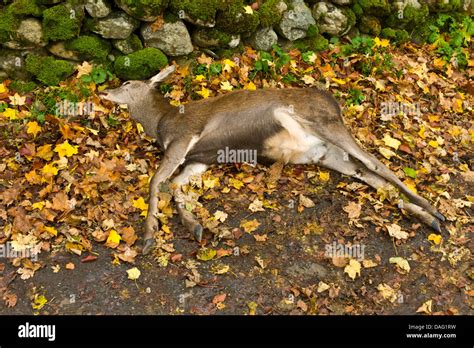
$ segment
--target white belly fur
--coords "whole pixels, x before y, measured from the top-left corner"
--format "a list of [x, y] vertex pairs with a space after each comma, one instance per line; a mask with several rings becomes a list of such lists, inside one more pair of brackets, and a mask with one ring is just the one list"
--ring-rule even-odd
[[285, 163], [302, 164], [317, 163], [327, 152], [326, 142], [305, 130], [300, 123], [296, 119], [295, 114], [291, 114], [287, 109], [277, 109], [274, 115], [284, 129], [265, 141], [264, 150], [264, 155], [276, 161], [281, 161]]

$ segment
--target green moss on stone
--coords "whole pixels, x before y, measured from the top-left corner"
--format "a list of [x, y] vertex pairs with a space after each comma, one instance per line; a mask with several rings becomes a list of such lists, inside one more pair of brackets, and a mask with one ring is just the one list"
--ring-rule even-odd
[[259, 24], [259, 17], [257, 11], [253, 11], [253, 14], [246, 13], [245, 8], [246, 4], [244, 4], [243, 0], [222, 0], [217, 16], [216, 27], [224, 31], [232, 34], [251, 33], [255, 31]]
[[438, 0], [434, 6], [435, 11], [444, 12], [449, 12], [454, 11], [460, 9], [462, 5], [461, 0], [448, 0], [447, 2], [444, 0]]
[[121, 40], [115, 40], [113, 45], [116, 48], [122, 53], [125, 54], [129, 54], [143, 49], [143, 45], [140, 39], [136, 34], [132, 34], [129, 38]]
[[33, 75], [39, 81], [49, 86], [56, 85], [74, 72], [74, 66], [69, 62], [62, 60], [57, 60], [50, 56], [43, 57], [45, 56], [28, 55], [26, 59], [26, 67], [27, 71]]
[[116, 0], [117, 5], [121, 7], [122, 6], [126, 6], [130, 15], [137, 18], [151, 17], [160, 15], [167, 6], [169, 1], [170, 0]]
[[398, 11], [393, 11], [390, 15], [386, 23], [390, 27], [396, 28], [400, 28], [412, 30], [417, 27], [424, 25], [429, 15], [429, 9], [427, 5], [423, 4], [419, 9], [409, 5], [404, 8], [402, 13], [398, 13]]
[[218, 29], [214, 28], [200, 28], [196, 30], [198, 36], [210, 42], [215, 42], [217, 47], [218, 46], [224, 46], [228, 44], [232, 39], [231, 35]]
[[161, 69], [168, 64], [167, 58], [159, 49], [153, 48], [146, 48], [144, 49], [125, 56], [121, 56], [117, 58], [114, 64], [115, 72], [120, 78], [127, 80], [141, 80], [146, 79], [154, 75]]
[[109, 42], [96, 36], [82, 35], [66, 43], [66, 48], [70, 50], [74, 51], [80, 54], [82, 59], [89, 60], [98, 60], [100, 61], [105, 60], [111, 49]]
[[70, 6], [63, 4], [58, 5], [48, 9], [43, 12], [43, 27], [45, 39], [50, 40], [66, 40], [78, 36], [81, 26], [81, 22], [83, 14], [79, 11], [75, 10]]
[[389, 39], [397, 43], [398, 44], [406, 42], [409, 40], [409, 34], [406, 30], [402, 29], [384, 28], [381, 32], [381, 37]]
[[311, 38], [317, 36], [319, 34], [319, 30], [317, 26], [313, 24], [311, 24], [308, 28], [306, 33], [306, 37], [309, 38]]
[[351, 28], [355, 25], [356, 21], [356, 15], [351, 9], [347, 8], [343, 8], [342, 10], [347, 19], [347, 25], [346, 23], [347, 28]]
[[42, 10], [35, 0], [19, 0], [15, 1], [7, 7], [7, 11], [14, 15], [19, 16], [27, 16], [29, 15], [38, 17], [42, 15]]
[[32, 81], [13, 80], [9, 86], [9, 89], [20, 93], [21, 94], [28, 93], [34, 90], [38, 85], [33, 81]]
[[183, 11], [193, 19], [195, 20], [210, 21], [214, 20], [216, 13], [218, 5], [218, 0], [170, 0], [169, 9], [178, 16], [181, 10]]
[[359, 25], [359, 29], [361, 33], [377, 36], [380, 34], [381, 30], [381, 25], [379, 21], [376, 17], [370, 16], [363, 16], [360, 20]]
[[[382, 16], [387, 15], [390, 11], [390, 6], [387, 0], [357, 0], [354, 5], [353, 9], [355, 13], [358, 17], [363, 13], [369, 15], [378, 16]], [[359, 12], [362, 11], [362, 13]]]
[[10, 40], [10, 37], [18, 26], [19, 22], [15, 16], [9, 12], [5, 11], [0, 11], [0, 42], [6, 42]]
[[322, 51], [328, 48], [329, 43], [327, 39], [323, 36], [320, 34], [318, 34], [312, 37], [308, 37], [294, 41], [293, 46], [303, 52], [310, 51]]
[[267, 0], [262, 4], [258, 10], [260, 22], [261, 27], [273, 27], [281, 21], [283, 14], [278, 10], [278, 5], [282, 0]]

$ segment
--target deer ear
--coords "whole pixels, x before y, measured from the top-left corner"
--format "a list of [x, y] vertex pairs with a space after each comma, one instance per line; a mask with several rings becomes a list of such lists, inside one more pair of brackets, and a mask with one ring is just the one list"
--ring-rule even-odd
[[154, 87], [158, 86], [156, 85], [163, 81], [172, 74], [175, 70], [175, 68], [174, 64], [163, 69], [156, 75], [152, 77], [148, 80], [148, 84], [153, 87]]

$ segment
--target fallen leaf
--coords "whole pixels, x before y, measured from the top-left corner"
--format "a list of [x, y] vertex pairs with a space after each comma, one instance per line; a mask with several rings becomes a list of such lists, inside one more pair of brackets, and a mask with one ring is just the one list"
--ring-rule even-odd
[[392, 257], [388, 260], [391, 264], [395, 264], [399, 267], [405, 272], [402, 273], [408, 273], [410, 272], [410, 268], [409, 264], [407, 260], [401, 257]]
[[141, 274], [140, 270], [136, 267], [135, 267], [126, 271], [128, 275], [128, 279], [133, 280], [135, 280], [139, 278]]
[[354, 280], [358, 274], [360, 277], [361, 265], [359, 261], [352, 259], [348, 262], [350, 263], [344, 268], [344, 272], [348, 274], [350, 278]]

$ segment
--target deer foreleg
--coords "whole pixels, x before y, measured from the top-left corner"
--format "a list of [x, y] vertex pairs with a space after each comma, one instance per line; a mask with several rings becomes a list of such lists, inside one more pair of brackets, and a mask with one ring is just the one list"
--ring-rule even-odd
[[172, 182], [176, 185], [173, 195], [175, 200], [180, 217], [182, 223], [188, 231], [192, 233], [195, 239], [199, 242], [201, 241], [203, 229], [202, 225], [200, 224], [192, 212], [188, 211], [185, 207], [185, 197], [182, 191], [181, 192], [181, 187], [189, 183], [191, 177], [196, 175], [200, 175], [206, 171], [208, 167], [207, 165], [199, 163], [194, 163], [188, 165], [183, 169], [179, 175], [174, 178]]
[[179, 166], [185, 161], [185, 157], [190, 148], [194, 145], [196, 139], [193, 139], [174, 142], [170, 144], [166, 150], [162, 163], [150, 182], [150, 195], [149, 197], [147, 217], [145, 223], [144, 245], [142, 251], [143, 254], [147, 254], [152, 248], [154, 244], [154, 232], [159, 230], [158, 214], [159, 190], [160, 185], [172, 176]]

